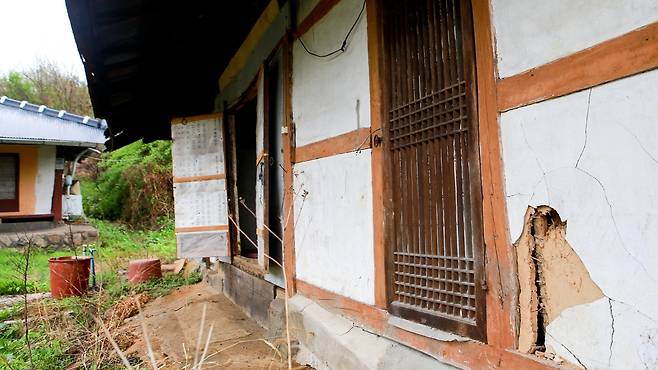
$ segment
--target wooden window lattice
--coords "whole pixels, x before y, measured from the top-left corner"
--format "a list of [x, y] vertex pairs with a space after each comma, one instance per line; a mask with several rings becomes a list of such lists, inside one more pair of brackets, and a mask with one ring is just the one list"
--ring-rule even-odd
[[386, 0], [384, 25], [388, 79], [388, 125], [385, 132], [391, 168], [392, 220], [390, 292], [391, 311], [400, 316], [480, 339], [484, 338], [484, 296], [480, 285], [483, 247], [480, 216], [481, 189], [479, 179], [474, 81], [472, 24], [469, 3], [461, 0]]

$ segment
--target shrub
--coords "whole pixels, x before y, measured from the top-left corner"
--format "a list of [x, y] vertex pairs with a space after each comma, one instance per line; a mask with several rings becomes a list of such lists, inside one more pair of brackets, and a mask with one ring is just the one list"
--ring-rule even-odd
[[82, 182], [85, 213], [89, 216], [100, 219], [116, 221], [121, 221], [134, 228], [156, 229], [160, 219], [173, 217], [173, 208], [171, 143], [167, 141], [157, 141], [146, 144], [140, 140], [111, 152], [104, 153], [102, 159], [99, 164], [100, 174], [95, 181], [87, 180]]

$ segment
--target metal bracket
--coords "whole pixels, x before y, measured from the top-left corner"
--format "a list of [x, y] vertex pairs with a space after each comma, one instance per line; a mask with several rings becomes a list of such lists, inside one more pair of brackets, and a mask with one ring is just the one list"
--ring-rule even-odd
[[376, 134], [374, 134], [372, 138], [372, 143], [373, 147], [377, 147], [381, 146], [383, 139], [382, 141], [382, 137]]

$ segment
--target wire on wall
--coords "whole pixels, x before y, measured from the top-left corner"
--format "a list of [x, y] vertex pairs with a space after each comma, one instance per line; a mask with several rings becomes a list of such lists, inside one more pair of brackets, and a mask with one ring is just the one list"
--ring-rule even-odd
[[347, 44], [350, 36], [359, 22], [364, 12], [366, 5], [366, 1], [364, 0], [360, 11], [356, 19], [350, 28], [348, 32], [342, 42], [340, 48], [328, 53], [324, 54], [319, 54], [309, 50], [305, 44], [300, 35], [299, 39], [300, 43], [305, 51], [309, 54], [316, 57], [321, 58], [325, 58], [333, 56], [333, 55], [345, 52], [347, 48]]

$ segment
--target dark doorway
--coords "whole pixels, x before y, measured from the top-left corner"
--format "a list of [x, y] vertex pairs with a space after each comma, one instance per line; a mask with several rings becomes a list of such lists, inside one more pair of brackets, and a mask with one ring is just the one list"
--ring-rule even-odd
[[[271, 231], [282, 239], [283, 235], [282, 220], [284, 216], [283, 205], [284, 174], [283, 169], [283, 149], [281, 131], [284, 119], [283, 108], [283, 91], [282, 78], [283, 72], [281, 50], [272, 59], [267, 66], [266, 73], [266, 83], [267, 89], [266, 93], [267, 109], [267, 134], [269, 159], [268, 184], [268, 209], [267, 222]], [[280, 240], [274, 237], [269, 237], [269, 254], [273, 259], [282, 264], [282, 246]], [[275, 263], [269, 263], [271, 273], [280, 268]]]
[[19, 211], [19, 198], [18, 194], [19, 188], [19, 154], [0, 154], [0, 212], [12, 212]]
[[[257, 118], [256, 101], [257, 100], [253, 99], [236, 112], [235, 119], [235, 132], [236, 170], [238, 198], [239, 222], [240, 228], [249, 239], [255, 242], [257, 241], [257, 224], [254, 214], [256, 207], [256, 122]], [[240, 254], [245, 257], [252, 258], [258, 258], [258, 253], [257, 248], [246, 238], [240, 237]]]

